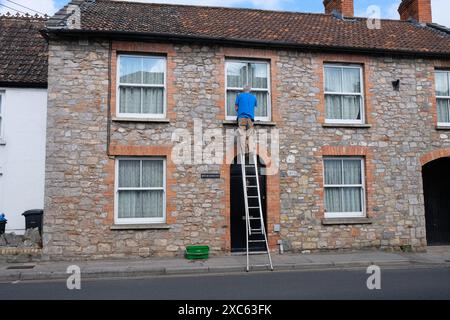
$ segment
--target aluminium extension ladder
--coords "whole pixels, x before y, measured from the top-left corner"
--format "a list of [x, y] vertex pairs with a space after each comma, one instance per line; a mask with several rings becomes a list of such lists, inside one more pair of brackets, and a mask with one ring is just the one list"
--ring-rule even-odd
[[[245, 159], [245, 154], [241, 152], [241, 166], [243, 183], [245, 208], [246, 232], [246, 252], [247, 268], [246, 266], [247, 273], [250, 269], [249, 248], [249, 243], [264, 243], [265, 251], [257, 252], [267, 254], [268, 260], [269, 263], [264, 265], [254, 265], [254, 267], [269, 267], [273, 272], [273, 267], [263, 215], [258, 170], [257, 161], [257, 157], [255, 153], [253, 153], [253, 164], [249, 155], [249, 164], [246, 164]], [[254, 168], [254, 174], [247, 174], [247, 168]]]

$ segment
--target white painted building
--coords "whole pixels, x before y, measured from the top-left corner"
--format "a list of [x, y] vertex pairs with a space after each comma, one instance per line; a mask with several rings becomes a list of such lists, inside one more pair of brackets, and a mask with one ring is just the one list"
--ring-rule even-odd
[[44, 209], [44, 185], [47, 97], [47, 44], [38, 31], [43, 27], [44, 20], [27, 17], [14, 17], [0, 16], [0, 185], [0, 213], [4, 213], [8, 221], [6, 227], [7, 232], [23, 233], [25, 229], [25, 218], [21, 215], [24, 211], [34, 209]]
[[5, 213], [8, 220], [7, 231], [22, 232], [25, 227], [24, 218], [21, 214], [26, 210], [35, 209], [43, 209], [44, 203], [45, 142], [46, 122], [47, 89], [17, 88], [0, 88], [1, 120], [0, 163], [0, 212]]

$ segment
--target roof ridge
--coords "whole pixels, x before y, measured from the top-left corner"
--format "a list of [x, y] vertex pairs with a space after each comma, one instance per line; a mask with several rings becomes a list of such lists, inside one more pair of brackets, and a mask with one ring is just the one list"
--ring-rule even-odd
[[203, 5], [183, 4], [169, 3], [147, 2], [142, 2], [131, 0], [93, 0], [96, 2], [104, 2], [119, 3], [123, 3], [137, 5], [152, 5], [172, 7], [182, 7], [201, 8], [218, 9], [222, 9], [242, 11], [242, 10], [251, 11], [269, 12], [282, 13], [297, 14], [326, 15], [331, 16], [331, 14], [320, 13], [316, 12], [310, 12], [290, 11], [286, 10], [266, 9], [255, 8], [239, 7], [229, 7], [223, 6]]
[[443, 33], [448, 34], [450, 35], [450, 28], [446, 26], [433, 22], [434, 23], [427, 23], [427, 26], [433, 29]]
[[23, 14], [18, 13], [14, 14], [11, 14], [9, 11], [3, 14], [0, 14], [0, 18], [4, 19], [17, 20], [27, 20], [31, 21], [32, 20], [47, 21], [49, 18], [49, 16], [47, 15], [42, 16], [42, 15], [36, 13], [35, 15], [27, 14], [29, 13]]
[[[99, 3], [100, 2], [119, 3], [148, 6], [149, 5], [172, 7], [202, 8], [217, 9], [224, 9], [234, 11], [251, 11], [273, 13], [283, 13], [295, 15], [303, 15], [326, 16], [333, 17], [332, 13], [328, 14], [319, 12], [313, 12], [291, 11], [287, 10], [265, 9], [256, 8], [238, 7], [229, 7], [223, 6], [203, 5], [183, 4], [169, 3], [147, 2], [143, 2], [132, 0], [90, 0], [90, 1]], [[405, 21], [397, 19], [382, 18], [381, 21], [392, 21], [402, 23], [410, 23], [409, 21]], [[357, 16], [351, 17], [343, 17], [345, 18], [365, 20], [370, 18], [369, 17]], [[83, 2], [87, 0], [85, 0], [74, 0]]]

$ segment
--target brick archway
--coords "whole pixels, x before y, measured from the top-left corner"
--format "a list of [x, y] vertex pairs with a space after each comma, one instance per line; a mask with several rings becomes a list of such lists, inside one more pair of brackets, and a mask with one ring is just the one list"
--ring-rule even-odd
[[429, 152], [422, 156], [420, 159], [421, 166], [423, 166], [432, 161], [436, 160], [440, 158], [446, 157], [450, 157], [450, 148], [442, 148], [444, 149], [440, 149]]

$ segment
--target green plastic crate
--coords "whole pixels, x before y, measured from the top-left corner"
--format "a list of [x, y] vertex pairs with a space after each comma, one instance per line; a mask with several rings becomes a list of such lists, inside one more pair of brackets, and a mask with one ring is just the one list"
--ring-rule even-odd
[[209, 246], [196, 245], [186, 246], [186, 258], [190, 260], [201, 260], [208, 259], [209, 257]]

